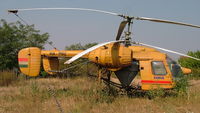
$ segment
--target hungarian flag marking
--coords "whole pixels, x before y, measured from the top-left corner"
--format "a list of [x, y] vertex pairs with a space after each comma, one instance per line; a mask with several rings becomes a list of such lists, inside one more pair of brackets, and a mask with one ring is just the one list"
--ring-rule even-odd
[[28, 58], [18, 58], [19, 66], [21, 68], [27, 68], [28, 66]]

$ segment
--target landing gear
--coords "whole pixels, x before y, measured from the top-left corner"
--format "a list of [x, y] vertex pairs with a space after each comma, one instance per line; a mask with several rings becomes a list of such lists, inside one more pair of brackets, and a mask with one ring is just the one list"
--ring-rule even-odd
[[101, 83], [102, 81], [103, 80], [109, 83], [107, 84], [110, 85], [111, 75], [111, 71], [108, 70], [99, 66], [98, 69], [98, 74], [97, 79], [98, 77], [98, 82]]

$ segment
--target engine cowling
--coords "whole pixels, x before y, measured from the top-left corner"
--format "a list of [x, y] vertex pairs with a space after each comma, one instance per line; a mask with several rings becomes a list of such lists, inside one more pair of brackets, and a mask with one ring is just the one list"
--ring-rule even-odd
[[109, 44], [105, 46], [99, 48], [89, 53], [88, 59], [95, 63], [96, 63], [111, 69], [118, 69], [118, 70], [124, 67], [126, 67], [130, 65], [131, 65], [132, 59], [132, 53], [131, 49], [128, 48], [124, 46], [119, 44], [120, 43], [113, 43], [115, 44], [111, 43], [113, 44]]

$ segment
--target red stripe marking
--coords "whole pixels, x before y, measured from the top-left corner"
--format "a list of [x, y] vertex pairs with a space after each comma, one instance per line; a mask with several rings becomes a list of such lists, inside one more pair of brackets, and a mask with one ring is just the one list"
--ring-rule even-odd
[[167, 84], [171, 84], [173, 82], [169, 81], [158, 81], [146, 80], [141, 80], [142, 83], [158, 83]]
[[18, 58], [18, 61], [26, 61], [27, 63], [28, 59], [29, 58]]

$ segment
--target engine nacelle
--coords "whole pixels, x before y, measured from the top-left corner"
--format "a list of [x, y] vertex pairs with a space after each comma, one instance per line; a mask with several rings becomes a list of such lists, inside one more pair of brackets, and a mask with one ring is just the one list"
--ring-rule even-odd
[[88, 59], [91, 61], [106, 67], [112, 69], [112, 68], [115, 69], [120, 69], [127, 66], [131, 65], [132, 61], [132, 53], [131, 49], [128, 48], [117, 43], [113, 44], [114, 43], [110, 44], [109, 44], [105, 46], [99, 48], [89, 53]]

